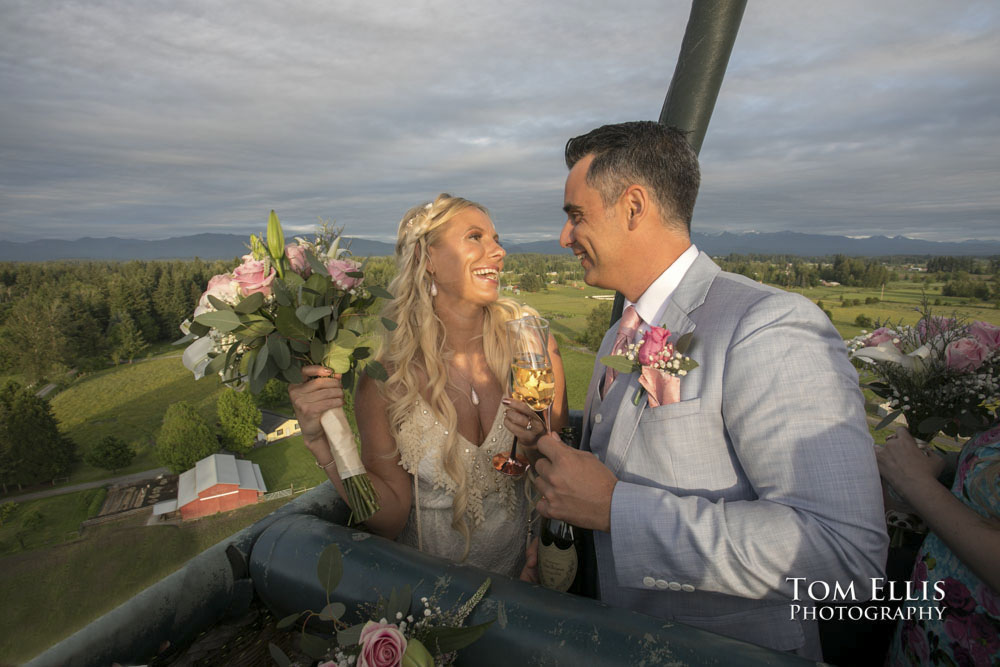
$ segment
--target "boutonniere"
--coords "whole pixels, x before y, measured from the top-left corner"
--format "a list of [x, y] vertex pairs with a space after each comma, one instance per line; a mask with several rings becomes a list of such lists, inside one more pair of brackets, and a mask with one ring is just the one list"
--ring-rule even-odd
[[643, 395], [648, 394], [648, 407], [656, 407], [679, 401], [680, 378], [700, 365], [685, 354], [693, 341], [693, 333], [684, 334], [674, 343], [667, 341], [671, 334], [667, 328], [654, 326], [649, 329], [641, 339], [629, 345], [621, 352], [600, 358], [601, 363], [621, 373], [631, 373], [641, 371], [639, 382], [640, 386], [633, 399], [633, 404], [638, 405]]

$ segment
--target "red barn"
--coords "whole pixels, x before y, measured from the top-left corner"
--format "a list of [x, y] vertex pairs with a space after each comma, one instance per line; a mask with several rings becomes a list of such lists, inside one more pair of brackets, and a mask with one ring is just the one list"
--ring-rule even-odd
[[198, 461], [195, 467], [180, 474], [178, 481], [178, 498], [174, 501], [165, 501], [157, 504], [153, 514], [158, 515], [179, 510], [183, 519], [189, 519], [231, 510], [257, 502], [266, 491], [259, 465], [247, 460], [238, 460], [231, 454], [215, 454]]

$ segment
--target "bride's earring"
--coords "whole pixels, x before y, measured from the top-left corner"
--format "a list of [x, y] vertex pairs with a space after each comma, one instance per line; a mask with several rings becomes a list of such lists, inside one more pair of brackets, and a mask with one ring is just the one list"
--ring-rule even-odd
[[438, 295], [438, 291], [436, 285], [436, 284], [432, 279], [432, 283], [430, 289], [430, 295], [431, 297], [435, 297]]

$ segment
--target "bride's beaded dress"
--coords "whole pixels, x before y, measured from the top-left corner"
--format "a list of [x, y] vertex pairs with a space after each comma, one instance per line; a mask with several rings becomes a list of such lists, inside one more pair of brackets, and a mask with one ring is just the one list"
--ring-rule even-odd
[[[470, 552], [464, 563], [517, 578], [523, 566], [529, 508], [525, 492], [526, 478], [513, 479], [494, 470], [490, 461], [495, 454], [510, 451], [513, 435], [503, 427], [503, 407], [501, 403], [482, 445], [478, 447], [459, 434], [459, 455], [464, 465], [468, 491], [468, 504], [465, 519], [471, 530]], [[452, 501], [457, 486], [441, 465], [441, 449], [447, 436], [444, 425], [438, 421], [425, 401], [421, 397], [401, 426], [397, 439], [401, 465], [415, 479], [413, 503], [408, 521], [398, 540], [422, 551], [458, 562], [464, 550], [465, 542], [461, 534], [452, 528]]]

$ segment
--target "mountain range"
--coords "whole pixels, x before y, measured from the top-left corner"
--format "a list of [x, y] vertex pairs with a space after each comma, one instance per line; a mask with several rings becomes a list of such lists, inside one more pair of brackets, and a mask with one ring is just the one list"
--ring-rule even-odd
[[[711, 255], [747, 254], [813, 256], [826, 256], [838, 254], [857, 256], [925, 255], [930, 256], [1000, 256], [1000, 240], [973, 240], [958, 242], [934, 242], [899, 236], [892, 237], [876, 236], [861, 238], [784, 231], [771, 233], [724, 233], [718, 234], [693, 233], [692, 240], [699, 248]], [[39, 240], [27, 242], [0, 242], [0, 261], [40, 261], [64, 259], [126, 260], [181, 259], [233, 259], [246, 253], [246, 235], [206, 233], [151, 241], [113, 237], [103, 238], [82, 238], [74, 241], [62, 240]], [[556, 239], [521, 244], [504, 243], [508, 253], [566, 254], [571, 251], [560, 247]], [[354, 237], [349, 247], [356, 256], [380, 256], [393, 254], [393, 244]]]

